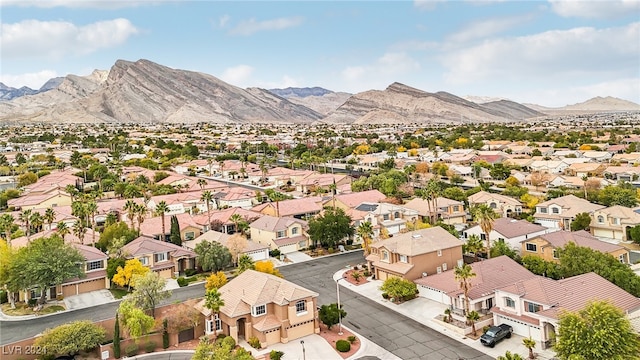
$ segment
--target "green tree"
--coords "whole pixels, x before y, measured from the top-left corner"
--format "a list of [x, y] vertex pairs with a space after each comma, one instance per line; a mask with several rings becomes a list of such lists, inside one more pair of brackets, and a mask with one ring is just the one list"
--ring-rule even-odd
[[217, 339], [213, 342], [206, 338], [202, 339], [196, 348], [192, 360], [255, 360], [251, 353], [241, 347], [236, 347], [235, 341], [232, 337], [228, 336], [226, 337]]
[[180, 233], [180, 226], [176, 215], [171, 216], [170, 235], [169, 239], [171, 243], [180, 246], [182, 245], [182, 241]]
[[521, 355], [517, 354], [518, 353], [513, 353], [509, 351], [506, 351], [505, 355], [498, 356], [497, 360], [524, 360]]
[[354, 229], [351, 224], [351, 219], [341, 208], [333, 209], [330, 208], [325, 210], [324, 214], [310, 220], [309, 223], [309, 230], [308, 232], [312, 241], [317, 245], [319, 243], [327, 247], [334, 247], [341, 240], [354, 234]]
[[491, 256], [491, 247], [490, 234], [493, 229], [493, 225], [494, 221], [498, 218], [498, 215], [492, 208], [485, 204], [481, 204], [476, 206], [472, 209], [472, 212], [474, 219], [479, 225], [485, 235], [487, 253], [489, 259]]
[[468, 198], [465, 192], [459, 187], [449, 187], [443, 191], [442, 196], [446, 198], [458, 201], [463, 202], [467, 201]]
[[637, 225], [628, 230], [628, 233], [631, 240], [637, 244], [640, 244], [640, 225]]
[[204, 271], [211, 271], [216, 272], [230, 266], [232, 262], [232, 258], [228, 249], [219, 243], [204, 241], [197, 244], [194, 250], [197, 255], [196, 260], [200, 265]]
[[119, 318], [119, 314], [116, 312], [113, 337], [113, 344], [114, 358], [119, 359], [121, 354], [120, 343], [121, 338], [120, 337], [120, 329]]
[[19, 175], [18, 178], [17, 187], [20, 188], [36, 183], [38, 179], [38, 177], [35, 173], [31, 172], [26, 172], [26, 173]]
[[583, 359], [596, 360], [627, 360], [640, 358], [640, 341], [623, 311], [606, 301], [595, 301], [590, 303], [583, 309], [577, 312], [564, 312], [560, 314], [557, 341], [554, 348], [558, 357], [563, 360]]
[[87, 320], [81, 320], [58, 326], [52, 329], [45, 330], [42, 336], [37, 338], [34, 345], [41, 349], [46, 349], [46, 355], [74, 355], [82, 351], [88, 351], [97, 347], [104, 342], [106, 335], [104, 328]]
[[155, 324], [154, 318], [148, 315], [141, 309], [135, 306], [131, 300], [125, 299], [120, 304], [118, 311], [122, 320], [122, 325], [127, 329], [130, 336], [135, 339], [147, 334], [152, 330]]
[[481, 253], [485, 251], [485, 248], [482, 240], [476, 235], [474, 234], [469, 237], [463, 245], [463, 252], [467, 254], [474, 254], [475, 261], [478, 261], [478, 253]]
[[111, 225], [105, 227], [98, 241], [95, 246], [103, 251], [108, 250], [112, 245], [115, 239], [119, 239], [124, 238], [126, 244], [134, 240], [138, 236], [138, 232], [133, 229], [129, 228], [126, 223], [121, 221]]
[[0, 289], [3, 289], [7, 291], [7, 297], [12, 309], [15, 309], [15, 300], [14, 293], [20, 290], [20, 286], [18, 281], [19, 275], [12, 263], [15, 261], [16, 250], [11, 247], [10, 244], [0, 241]]
[[504, 180], [508, 178], [510, 174], [510, 169], [505, 167], [504, 165], [500, 163], [496, 163], [491, 167], [490, 171], [490, 175], [493, 179], [498, 180]]
[[598, 197], [598, 202], [603, 205], [608, 207], [610, 206], [619, 205], [627, 207], [635, 207], [638, 203], [638, 199], [635, 188], [630, 183], [624, 182], [617, 185], [609, 185], [600, 190]]
[[238, 260], [238, 266], [236, 270], [236, 275], [238, 275], [247, 270], [252, 269], [250, 270], [255, 270], [255, 264], [253, 260], [250, 256], [246, 254], [241, 254]]
[[474, 310], [469, 312], [468, 312], [466, 316], [467, 321], [471, 324], [472, 328], [473, 335], [476, 336], [477, 334], [475, 324], [480, 318], [480, 316], [478, 312]]
[[588, 230], [591, 222], [591, 218], [589, 214], [585, 212], [581, 213], [576, 214], [575, 218], [571, 223], [570, 225], [571, 231]]
[[384, 281], [380, 289], [384, 293], [388, 294], [390, 298], [392, 298], [396, 301], [408, 300], [414, 298], [418, 292], [417, 285], [413, 282], [402, 278], [396, 277], [391, 277]]
[[86, 275], [79, 264], [83, 264], [85, 260], [78, 250], [72, 246], [67, 244], [58, 236], [54, 236], [49, 238], [41, 238], [33, 240], [25, 247], [21, 248], [17, 253], [14, 259], [12, 269], [19, 272], [20, 276], [20, 288], [25, 289], [34, 286], [41, 291], [42, 296], [40, 302], [44, 303], [49, 286], [62, 284], [66, 280], [77, 277], [82, 278]]
[[528, 349], [529, 353], [528, 357], [530, 358], [528, 359], [533, 359], [535, 358], [533, 350], [534, 349], [536, 345], [536, 341], [530, 337], [528, 338], [524, 338], [523, 341], [523, 345]]
[[374, 235], [372, 224], [368, 221], [364, 221], [366, 222], [361, 222], [357, 229], [357, 234], [362, 240], [362, 244], [364, 251], [364, 257], [368, 256], [370, 252], [370, 248], [372, 241], [373, 233]]
[[333, 303], [328, 305], [322, 305], [318, 311], [320, 321], [327, 326], [328, 330], [334, 325], [339, 324], [340, 318], [344, 319], [347, 315], [347, 313], [342, 307], [339, 309], [337, 303]]
[[49, 226], [49, 230], [53, 229], [52, 228], [52, 225], [55, 219], [56, 215], [55, 210], [51, 207], [50, 207], [45, 210], [43, 217], [43, 218]]
[[66, 235], [70, 234], [70, 230], [68, 226], [64, 221], [60, 221], [57, 225], [56, 230], [57, 234], [64, 240]]
[[160, 239], [160, 240], [165, 241], [166, 241], [166, 236], [165, 219], [165, 215], [169, 210], [167, 203], [163, 200], [158, 203], [155, 208], [155, 213], [156, 215], [161, 217], [162, 227], [162, 235]]
[[504, 239], [499, 239], [493, 243], [491, 251], [491, 258], [498, 257], [504, 255], [509, 257], [519, 263], [521, 263], [521, 258], [517, 251], [507, 244]]
[[124, 210], [125, 210], [127, 214], [127, 218], [129, 219], [131, 226], [130, 226], [132, 230], [135, 230], [135, 226], [134, 221], [136, 216], [137, 204], [132, 200], [127, 200], [124, 206]]
[[212, 192], [208, 190], [204, 190], [206, 191], [203, 191], [201, 197], [201, 201], [204, 201], [207, 209], [208, 222], [207, 224], [209, 230], [211, 227], [211, 206], [214, 199], [214, 196]]
[[525, 255], [522, 259], [522, 263], [524, 267], [533, 273], [537, 275], [541, 275], [547, 277], [557, 280], [561, 278], [561, 274], [560, 266], [558, 263], [551, 261], [547, 261], [537, 256], [529, 255]]
[[470, 280], [476, 275], [471, 266], [467, 264], [463, 264], [462, 266], [457, 266], [454, 271], [454, 276], [455, 280], [459, 283], [459, 288], [463, 290], [464, 298], [464, 308], [465, 314], [469, 312], [469, 299], [468, 294], [472, 286]]
[[166, 282], [168, 282], [157, 273], [149, 271], [142, 275], [134, 275], [135, 289], [129, 296], [134, 305], [144, 310], [150, 310], [153, 318], [155, 318], [155, 309], [159, 302], [170, 297], [171, 297], [171, 291], [165, 290]]
[[221, 308], [225, 305], [225, 302], [217, 288], [213, 288], [206, 291], [205, 296], [205, 301], [204, 306], [211, 311], [211, 320], [214, 321]]

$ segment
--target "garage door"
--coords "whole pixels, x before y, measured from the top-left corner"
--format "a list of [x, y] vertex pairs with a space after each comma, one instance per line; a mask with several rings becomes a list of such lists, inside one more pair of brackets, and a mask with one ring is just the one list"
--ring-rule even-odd
[[280, 246], [279, 248], [280, 252], [285, 254], [297, 251], [297, 243], [295, 243], [293, 244]]
[[78, 286], [78, 293], [84, 293], [105, 289], [105, 278], [99, 278], [101, 279], [96, 279], [94, 280], [81, 283]]
[[266, 343], [267, 346], [274, 344], [280, 343], [281, 339], [280, 328], [273, 330], [265, 333]]
[[427, 288], [423, 286], [418, 286], [420, 296], [443, 304], [450, 304], [450, 302], [449, 297], [444, 294], [444, 293], [440, 291]]
[[158, 271], [157, 272], [161, 278], [168, 279], [172, 278], [173, 274], [173, 268], [168, 268], [170, 269], [166, 269]]
[[383, 281], [387, 279], [388, 278], [388, 274], [386, 272], [378, 270], [378, 272], [377, 279]]
[[[497, 316], [498, 323], [495, 325], [503, 324], [507, 324], [513, 327], [513, 332], [518, 335], [525, 337], [531, 336], [534, 340], [540, 339], [540, 333], [539, 329], [531, 325], [499, 315]], [[533, 337], [534, 333], [538, 335], [538, 337]]]
[[291, 341], [314, 333], [314, 321], [310, 320], [309, 322], [301, 323], [288, 328], [288, 340]]
[[77, 295], [76, 284], [72, 284], [68, 285], [64, 285], [62, 288], [62, 293], [65, 298], [70, 296]]
[[259, 252], [254, 252], [249, 254], [251, 258], [255, 261], [260, 261], [268, 259], [268, 252], [266, 251], [261, 251]]

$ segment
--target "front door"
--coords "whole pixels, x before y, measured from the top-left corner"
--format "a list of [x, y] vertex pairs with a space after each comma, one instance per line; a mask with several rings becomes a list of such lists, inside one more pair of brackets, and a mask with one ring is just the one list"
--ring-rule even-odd
[[493, 306], [493, 298], [490, 298], [486, 300], [487, 311], [488, 310], [490, 310]]
[[245, 338], [245, 318], [242, 318], [237, 321], [238, 335], [238, 339], [243, 338]]

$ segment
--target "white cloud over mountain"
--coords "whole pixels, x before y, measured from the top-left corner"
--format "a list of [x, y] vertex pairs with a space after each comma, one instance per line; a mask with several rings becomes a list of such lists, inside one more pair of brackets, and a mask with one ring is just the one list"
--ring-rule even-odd
[[0, 73], [0, 82], [4, 83], [5, 85], [17, 88], [24, 86], [34, 89], [38, 89], [46, 82], [52, 78], [60, 76], [55, 71], [51, 70], [43, 70], [38, 72], [33, 73], [17, 74], [8, 74]]

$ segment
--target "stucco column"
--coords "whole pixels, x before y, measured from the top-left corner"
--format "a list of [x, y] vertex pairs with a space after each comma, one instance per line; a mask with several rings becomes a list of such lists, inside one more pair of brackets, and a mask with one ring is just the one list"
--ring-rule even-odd
[[238, 330], [237, 326], [231, 326], [230, 324], [229, 329], [229, 336], [231, 336], [238, 344]]

